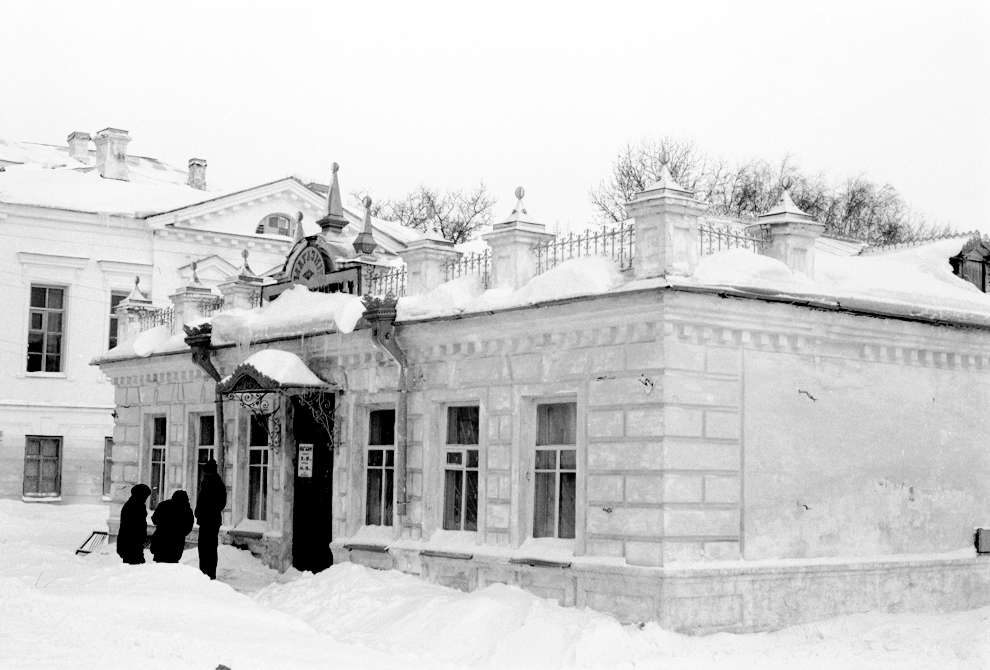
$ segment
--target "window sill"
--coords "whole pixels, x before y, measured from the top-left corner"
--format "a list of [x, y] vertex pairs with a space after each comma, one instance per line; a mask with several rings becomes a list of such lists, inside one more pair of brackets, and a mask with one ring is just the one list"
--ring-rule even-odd
[[22, 374], [26, 378], [31, 378], [66, 379], [67, 377], [66, 373], [60, 372], [26, 372]]
[[108, 495], [105, 495], [100, 498], [104, 502], [111, 502], [113, 501], [113, 497]]
[[32, 503], [58, 503], [63, 501], [61, 495], [53, 496], [48, 496], [40, 495], [36, 496], [22, 495], [22, 501]]

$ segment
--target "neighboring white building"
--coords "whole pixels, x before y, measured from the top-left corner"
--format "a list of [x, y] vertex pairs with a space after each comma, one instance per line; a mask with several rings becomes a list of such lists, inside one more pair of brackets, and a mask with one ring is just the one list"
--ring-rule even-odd
[[[260, 273], [282, 263], [292, 245], [299, 219], [311, 228], [327, 207], [323, 187], [290, 177], [235, 191], [207, 191], [205, 159], [192, 158], [186, 171], [152, 158], [127, 154], [130, 137], [126, 131], [106, 127], [94, 135], [73, 131], [62, 146], [0, 140], [0, 314], [0, 375], [0, 496], [20, 496], [32, 500], [98, 499], [109, 492], [109, 459], [114, 407], [113, 389], [102, 373], [88, 362], [116, 343], [115, 305], [134, 289], [137, 276], [141, 289], [155, 306], [169, 304], [169, 295], [192, 279], [194, 262], [200, 283], [212, 289], [239, 273], [247, 249], [251, 266]], [[360, 223], [361, 218], [345, 210], [347, 221]], [[383, 230], [383, 244], [399, 244]]]

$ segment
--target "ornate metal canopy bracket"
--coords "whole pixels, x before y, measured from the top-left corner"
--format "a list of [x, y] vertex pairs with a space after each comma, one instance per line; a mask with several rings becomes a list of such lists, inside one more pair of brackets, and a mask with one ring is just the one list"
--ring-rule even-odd
[[276, 391], [237, 391], [226, 395], [235, 397], [240, 405], [256, 416], [265, 420], [265, 424], [268, 435], [268, 441], [271, 448], [278, 452], [281, 446], [281, 429], [280, 404], [281, 394]]
[[302, 405], [308, 409], [314, 419], [323, 429], [326, 434], [332, 449], [336, 447], [338, 442], [335, 435], [336, 425], [336, 403], [330, 400], [331, 394], [321, 391], [311, 391], [296, 395]]

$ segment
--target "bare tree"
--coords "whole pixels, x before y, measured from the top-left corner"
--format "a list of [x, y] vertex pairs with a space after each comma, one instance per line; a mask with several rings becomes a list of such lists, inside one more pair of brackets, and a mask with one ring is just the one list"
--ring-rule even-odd
[[[421, 186], [404, 197], [373, 202], [371, 210], [372, 215], [382, 219], [394, 221], [423, 232], [437, 234], [456, 244], [468, 241], [477, 230], [492, 222], [494, 201], [488, 194], [483, 182], [475, 189], [468, 191], [457, 190], [447, 191]], [[361, 198], [364, 194], [354, 193], [355, 197]]]
[[620, 221], [627, 218], [625, 203], [656, 180], [665, 162], [677, 183], [709, 203], [712, 213], [736, 217], [754, 217], [771, 209], [785, 187], [789, 189], [796, 204], [826, 226], [826, 232], [860, 239], [874, 243], [898, 242], [952, 230], [949, 226], [932, 226], [910, 210], [896, 189], [888, 184], [877, 184], [862, 176], [849, 179], [840, 187], [830, 187], [822, 176], [804, 173], [788, 155], [776, 164], [760, 159], [754, 159], [735, 165], [706, 155], [692, 143], [669, 137], [626, 146], [618, 153], [608, 176], [591, 194], [591, 200], [604, 221]]

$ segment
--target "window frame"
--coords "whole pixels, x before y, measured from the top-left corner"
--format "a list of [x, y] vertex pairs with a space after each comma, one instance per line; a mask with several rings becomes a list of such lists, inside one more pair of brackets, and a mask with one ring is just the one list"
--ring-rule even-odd
[[[66, 345], [68, 302], [68, 286], [55, 283], [41, 281], [37, 282], [31, 281], [28, 286], [27, 303], [27, 327], [25, 333], [26, 343], [24, 365], [24, 374], [31, 376], [64, 376], [66, 365]], [[47, 353], [49, 336], [57, 333], [47, 331], [51, 313], [58, 313], [61, 319], [60, 328], [57, 332], [59, 339], [59, 349], [57, 353]], [[61, 291], [61, 308], [48, 307], [48, 292], [53, 290]], [[33, 294], [35, 289], [43, 289], [45, 293], [45, 307], [37, 307], [33, 305]], [[30, 352], [32, 334], [41, 332], [41, 352]], [[32, 355], [40, 355], [40, 370], [30, 370]], [[32, 318], [35, 312], [39, 312], [42, 319], [40, 328], [33, 328]], [[56, 357], [58, 365], [56, 370], [46, 370], [49, 357]]]
[[[30, 434], [25, 436], [24, 449], [24, 463], [22, 473], [22, 497], [28, 499], [36, 499], [41, 500], [61, 498], [61, 479], [64, 444], [63, 436]], [[55, 491], [51, 492], [36, 491], [30, 492], [26, 489], [28, 477], [27, 473], [29, 459], [38, 461], [37, 489], [41, 487], [43, 467], [46, 458], [43, 453], [41, 440], [54, 440], [57, 446], [57, 455], [53, 458], [47, 456], [47, 460], [54, 460], [56, 464], [55, 471]], [[38, 455], [28, 454], [30, 440], [38, 440]]]
[[[364, 418], [363, 473], [363, 525], [387, 528], [394, 528], [396, 524], [396, 495], [395, 476], [397, 407], [393, 405], [370, 406], [361, 414]], [[392, 443], [372, 443], [372, 416], [379, 412], [392, 412]], [[372, 509], [369, 503], [371, 499], [372, 471], [381, 473], [378, 486], [378, 513], [377, 523], [372, 522]], [[381, 464], [372, 465], [372, 451], [381, 452]], [[391, 489], [391, 501], [387, 500], [386, 492]]]
[[[119, 344], [119, 321], [116, 312], [116, 305], [128, 297], [130, 291], [120, 290], [111, 290], [109, 300], [109, 313], [107, 337], [107, 350], [111, 349]], [[119, 298], [115, 304], [114, 298]]]
[[[481, 408], [480, 403], [468, 403], [449, 404], [444, 407], [442, 427], [442, 449], [441, 474], [442, 480], [440, 508], [441, 512], [440, 527], [445, 531], [478, 533], [480, 525], [482, 464], [482, 453]], [[451, 432], [454, 413], [463, 409], [475, 409], [476, 431], [475, 442], [451, 442]], [[449, 527], [453, 523], [448, 518], [450, 492], [448, 487], [451, 483], [450, 473], [455, 473], [459, 480], [459, 498], [457, 502], [458, 516], [456, 527]], [[471, 475], [474, 474], [474, 489], [475, 499], [473, 528], [468, 528], [468, 491]], [[459, 455], [459, 463], [452, 462], [452, 455]], [[471, 452], [475, 457], [474, 466], [471, 465]]]
[[[194, 456], [192, 478], [195, 483], [193, 497], [197, 496], [202, 482], [203, 472], [202, 467], [211, 456], [215, 461], [216, 455], [216, 443], [217, 435], [215, 414], [211, 412], [191, 413], [192, 433], [192, 448], [191, 452]], [[212, 425], [212, 442], [203, 442], [203, 422], [204, 418], [210, 418]], [[203, 452], [207, 452], [205, 461]]]
[[[148, 501], [149, 510], [155, 509], [159, 502], [167, 498], [168, 430], [168, 418], [166, 414], [149, 414], [148, 421], [148, 475], [151, 492]], [[157, 442], [156, 423], [160, 418], [164, 423], [164, 431], [162, 442]], [[158, 471], [156, 480], [156, 465]]]
[[[247, 424], [247, 465], [246, 470], [247, 480], [244, 518], [250, 521], [267, 522], [268, 518], [268, 507], [270, 500], [269, 491], [272, 460], [271, 458], [270, 435], [271, 426], [267, 418], [253, 413], [249, 413]], [[264, 443], [254, 441], [256, 436], [254, 429], [256, 425], [260, 425], [259, 432], [264, 433]], [[253, 462], [256, 454], [258, 458], [258, 463]], [[253, 477], [257, 471], [257, 482]]]

